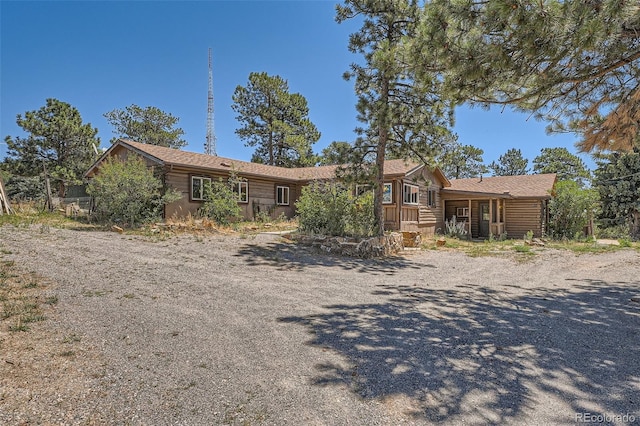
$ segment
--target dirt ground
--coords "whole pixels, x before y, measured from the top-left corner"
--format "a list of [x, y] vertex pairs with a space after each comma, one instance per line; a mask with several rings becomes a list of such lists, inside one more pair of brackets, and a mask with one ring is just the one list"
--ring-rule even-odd
[[41, 307], [46, 320], [31, 323], [29, 331], [9, 331], [10, 319], [0, 319], [0, 424], [132, 424], [136, 425], [285, 424], [333, 425], [338, 424], [570, 424], [593, 420], [611, 424], [640, 423], [640, 253], [631, 249], [594, 255], [538, 248], [533, 256], [470, 257], [457, 251], [412, 251], [387, 260], [356, 260], [315, 253], [273, 235], [144, 237], [106, 232], [0, 226], [0, 261], [11, 262], [23, 276], [38, 277], [40, 300], [56, 300]]

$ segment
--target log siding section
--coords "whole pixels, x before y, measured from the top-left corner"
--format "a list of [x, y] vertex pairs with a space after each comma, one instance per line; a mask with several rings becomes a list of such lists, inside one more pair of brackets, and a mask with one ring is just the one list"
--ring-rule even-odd
[[[247, 177], [237, 173], [238, 178], [245, 180], [248, 184], [248, 202], [238, 202], [243, 218], [250, 220], [255, 218], [261, 213], [274, 219], [283, 214], [289, 218], [295, 216], [295, 207], [294, 202], [300, 195], [299, 184], [283, 180], [270, 180], [253, 177]], [[191, 200], [191, 176], [210, 178], [212, 181], [220, 179], [225, 181], [229, 178], [229, 174], [215, 173], [205, 173], [195, 170], [171, 168], [165, 172], [164, 179], [166, 185], [173, 188], [183, 196], [180, 200], [165, 206], [165, 217], [184, 217], [190, 214], [197, 215], [197, 211], [202, 205], [204, 201]], [[289, 205], [276, 205], [276, 186], [284, 186], [289, 187]]]
[[[396, 200], [400, 208], [398, 219], [401, 231], [416, 231], [425, 236], [433, 236], [440, 229], [444, 227], [441, 195], [439, 195], [444, 183], [425, 167], [411, 173], [402, 179], [398, 179]], [[409, 205], [403, 204], [403, 184], [417, 185], [419, 189], [418, 201], [418, 205]], [[429, 191], [432, 191], [432, 205], [429, 205]]]
[[539, 238], [543, 236], [546, 230], [546, 209], [547, 205], [546, 200], [530, 199], [515, 199], [506, 201], [505, 205], [506, 209], [506, 232], [509, 237], [521, 238], [526, 235], [528, 231], [533, 231], [535, 237]]

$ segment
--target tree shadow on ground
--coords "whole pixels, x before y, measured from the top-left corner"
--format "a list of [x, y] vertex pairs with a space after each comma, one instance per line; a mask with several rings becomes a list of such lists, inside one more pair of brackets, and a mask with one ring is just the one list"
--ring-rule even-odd
[[637, 301], [639, 283], [612, 283], [600, 281], [576, 281], [570, 290], [520, 289], [517, 297], [491, 289], [469, 285], [458, 286], [451, 290], [434, 290], [403, 285], [380, 285], [375, 293], [388, 299], [382, 303], [372, 304], [327, 306], [331, 313], [279, 319], [283, 322], [305, 325], [313, 338], [307, 343], [345, 355], [349, 366], [328, 364], [317, 365], [318, 375], [311, 380], [318, 386], [345, 385], [363, 398], [383, 400], [400, 396], [411, 400], [404, 413], [419, 419], [447, 423], [463, 421], [484, 424], [516, 423], [533, 411], [548, 411], [545, 401], [560, 400], [568, 412], [547, 412], [554, 423], [573, 423], [577, 413], [639, 414], [640, 394], [640, 305]]
[[248, 266], [269, 266], [284, 270], [303, 270], [308, 268], [324, 266], [329, 267], [338, 267], [348, 271], [353, 271], [363, 273], [386, 275], [394, 275], [398, 270], [408, 268], [412, 269], [435, 268], [434, 265], [411, 261], [401, 256], [394, 256], [378, 259], [363, 259], [338, 256], [319, 252], [311, 248], [292, 243], [274, 242], [267, 243], [248, 244], [240, 248], [234, 256], [244, 258]]

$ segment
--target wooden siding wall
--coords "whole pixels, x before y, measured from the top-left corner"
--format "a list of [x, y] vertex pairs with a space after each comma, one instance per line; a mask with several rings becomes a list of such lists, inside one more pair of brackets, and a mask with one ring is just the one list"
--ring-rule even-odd
[[121, 146], [117, 146], [112, 152], [111, 156], [117, 157], [123, 161], [125, 161], [132, 155], [137, 155], [144, 160], [145, 164], [149, 167], [159, 168], [158, 163], [154, 162], [143, 156], [141, 156]]
[[393, 203], [389, 204], [384, 204], [384, 220], [385, 222], [384, 227], [388, 230], [400, 230], [400, 209], [402, 198], [402, 184], [399, 180], [395, 179], [393, 180], [385, 180], [385, 182], [392, 182], [392, 197]]
[[202, 204], [199, 202], [189, 202], [190, 183], [188, 174], [170, 171], [165, 174], [165, 184], [169, 187], [174, 189], [182, 195], [182, 198], [165, 206], [165, 217], [169, 218], [174, 217], [178, 218], [185, 217], [190, 214], [194, 215]]
[[385, 229], [390, 230], [398, 230], [397, 217], [397, 213], [396, 215], [397, 210], [395, 206], [385, 205], [384, 210]]
[[534, 236], [541, 237], [543, 232], [544, 214], [544, 201], [532, 199], [526, 200], [506, 200], [505, 206], [506, 210], [506, 231], [509, 238], [522, 238], [530, 230], [534, 232]]
[[[430, 187], [420, 187], [420, 191], [419, 226], [422, 230], [422, 232], [428, 236], [433, 236], [438, 229], [442, 230], [444, 227], [444, 223], [442, 220], [442, 201], [440, 198], [440, 188], [438, 183], [434, 181]], [[435, 205], [432, 207], [427, 206], [429, 189], [434, 190], [435, 196]]]
[[[254, 218], [254, 209], [266, 211], [269, 207], [272, 211], [271, 217], [276, 218], [283, 213], [290, 218], [295, 215], [295, 207], [294, 203], [300, 195], [300, 185], [257, 178], [246, 178], [248, 185], [248, 203], [239, 203], [244, 218], [250, 220]], [[227, 179], [229, 175], [196, 173], [190, 173], [185, 170], [170, 170], [165, 175], [165, 183], [183, 195], [181, 199], [165, 207], [165, 217], [184, 217], [190, 214], [194, 216], [202, 205], [201, 201], [190, 201], [190, 176], [201, 176], [216, 179], [220, 178]], [[275, 206], [275, 189], [277, 185], [290, 187], [289, 206]]]
[[[403, 207], [403, 216], [410, 221], [403, 224], [401, 220], [400, 229], [403, 231], [416, 231], [420, 232], [425, 236], [433, 236], [438, 229], [444, 229], [444, 224], [442, 217], [442, 200], [440, 195], [441, 183], [427, 168], [423, 168], [409, 175], [400, 183], [398, 192], [400, 205], [402, 201], [402, 183], [414, 184], [419, 186], [419, 205], [416, 211], [411, 211], [411, 207]], [[428, 200], [428, 192], [430, 189], [435, 191], [435, 206], [431, 207], [427, 206]]]

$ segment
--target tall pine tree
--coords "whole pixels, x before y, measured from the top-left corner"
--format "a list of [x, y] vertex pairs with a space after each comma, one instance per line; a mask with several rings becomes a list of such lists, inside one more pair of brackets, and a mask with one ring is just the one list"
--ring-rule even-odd
[[606, 225], [628, 225], [631, 237], [636, 240], [640, 240], [640, 148], [636, 147], [633, 151], [626, 153], [613, 153], [599, 155], [597, 161], [597, 167], [595, 171], [594, 186], [600, 192], [601, 208], [601, 218]]
[[83, 123], [79, 110], [67, 103], [49, 97], [44, 106], [37, 110], [27, 112], [23, 115], [18, 115], [16, 123], [27, 133], [27, 137], [16, 137], [6, 136], [5, 141], [8, 147], [6, 163], [10, 171], [17, 175], [24, 176], [39, 176], [46, 167], [48, 175], [52, 178], [52, 183], [58, 190], [58, 196], [64, 197], [67, 186], [81, 183], [83, 174], [97, 157], [95, 149], [101, 143], [97, 135], [98, 130], [92, 127], [90, 123]]
[[337, 6], [336, 20], [340, 22], [360, 16], [364, 21], [358, 32], [351, 34], [348, 48], [351, 52], [361, 54], [364, 61], [352, 64], [350, 72], [345, 73], [345, 78], [354, 80], [358, 102], [356, 107], [359, 120], [364, 126], [355, 130], [360, 135], [355, 142], [352, 172], [367, 170], [374, 184], [374, 214], [378, 236], [384, 233], [383, 183], [385, 157], [389, 155], [395, 157], [412, 157], [433, 164], [433, 158], [441, 151], [441, 145], [452, 140], [449, 129], [452, 124], [452, 113], [449, 105], [437, 96], [439, 82], [434, 74], [430, 78], [424, 73], [422, 79], [416, 81], [415, 72], [402, 46], [405, 39], [415, 36], [420, 14], [419, 2], [412, 0], [348, 0]]
[[509, 176], [524, 175], [528, 173], [528, 160], [523, 157], [520, 149], [511, 148], [504, 154], [499, 157], [498, 162], [493, 162], [488, 166], [492, 171], [494, 176]]
[[266, 73], [250, 73], [248, 85], [244, 86], [237, 86], [233, 95], [233, 110], [238, 114], [236, 118], [243, 125], [235, 132], [248, 146], [257, 147], [251, 161], [272, 165], [286, 167], [300, 167], [311, 166], [316, 163], [316, 158], [310, 147], [320, 139], [320, 133], [308, 117], [309, 111], [306, 99], [299, 93], [290, 93], [287, 81], [278, 76], [270, 76]]
[[115, 109], [103, 115], [110, 124], [114, 126], [114, 133], [119, 135], [111, 140], [112, 143], [123, 137], [131, 139], [137, 142], [179, 149], [185, 146], [187, 143], [182, 137], [185, 133], [183, 129], [176, 126], [180, 119], [155, 107], [150, 106], [142, 108], [134, 104], [123, 109]]
[[441, 73], [445, 82], [443, 94], [456, 100], [488, 106], [492, 104], [511, 105], [518, 110], [533, 111], [537, 117], [551, 122], [550, 130], [572, 130], [584, 135], [579, 145], [582, 150], [603, 149], [629, 149], [639, 141], [640, 103], [640, 7], [637, 1], [601, 0], [516, 0], [466, 1], [432, 0], [426, 2], [420, 28], [415, 38], [410, 41], [413, 61], [427, 71]]
[[463, 145], [456, 143], [446, 148], [438, 158], [438, 163], [444, 174], [449, 178], [456, 179], [477, 177], [487, 172], [488, 168], [483, 163], [483, 158], [484, 150], [470, 145]]

